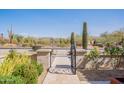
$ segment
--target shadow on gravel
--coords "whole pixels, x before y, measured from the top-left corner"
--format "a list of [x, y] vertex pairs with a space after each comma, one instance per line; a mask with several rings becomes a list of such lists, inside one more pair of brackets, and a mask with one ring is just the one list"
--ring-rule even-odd
[[110, 80], [110, 77], [112, 77], [120, 78], [124, 77], [124, 70], [84, 70], [78, 69], [77, 72], [77, 74], [80, 80], [82, 81], [86, 80], [91, 81], [103, 81]]

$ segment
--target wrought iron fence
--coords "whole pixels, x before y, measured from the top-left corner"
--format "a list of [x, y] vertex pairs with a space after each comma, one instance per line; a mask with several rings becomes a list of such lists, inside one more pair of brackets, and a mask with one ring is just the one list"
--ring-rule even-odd
[[76, 74], [76, 46], [77, 45], [73, 44], [71, 46], [71, 67], [73, 74]]

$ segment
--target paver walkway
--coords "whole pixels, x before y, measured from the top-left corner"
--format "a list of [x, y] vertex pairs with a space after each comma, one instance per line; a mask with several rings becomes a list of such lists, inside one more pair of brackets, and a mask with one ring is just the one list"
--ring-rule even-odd
[[[71, 71], [71, 66], [70, 68], [71, 62], [71, 61], [69, 57], [70, 56], [57, 56], [52, 64], [52, 69], [51, 67], [50, 72], [49, 71], [43, 83], [44, 84], [80, 84], [80, 80], [78, 79], [77, 75], [73, 75], [73, 73]], [[59, 53], [58, 53], [58, 54], [62, 55]], [[53, 73], [50, 73], [51, 71]]]

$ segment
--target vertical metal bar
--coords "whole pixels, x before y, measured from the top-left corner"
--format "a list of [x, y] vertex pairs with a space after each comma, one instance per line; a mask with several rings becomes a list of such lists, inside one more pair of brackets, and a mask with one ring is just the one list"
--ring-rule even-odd
[[72, 43], [71, 46], [70, 52], [71, 58], [71, 69], [73, 73], [73, 58], [72, 53], [73, 55], [72, 50]]
[[76, 74], [76, 45], [75, 44], [71, 44], [71, 67], [73, 74]]
[[50, 69], [51, 67], [51, 61], [52, 51], [50, 51]]
[[74, 49], [75, 53], [74, 52], [75, 56], [75, 65], [74, 70], [75, 68], [75, 75], [76, 73], [76, 45]]

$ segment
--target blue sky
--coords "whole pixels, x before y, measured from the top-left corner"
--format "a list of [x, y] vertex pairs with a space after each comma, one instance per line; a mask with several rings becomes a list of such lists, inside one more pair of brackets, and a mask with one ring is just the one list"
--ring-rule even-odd
[[81, 35], [83, 27], [83, 22], [86, 21], [88, 25], [88, 31], [90, 35], [92, 35], [97, 36], [106, 31], [111, 32], [117, 30], [121, 28], [124, 28], [124, 10], [82, 10], [84, 9], [80, 10], [46, 10], [41, 9], [37, 10], [0, 10], [0, 33], [3, 33], [5, 37], [6, 35], [7, 37], [7, 30], [10, 26], [12, 24], [14, 33], [28, 36], [45, 37], [69, 37], [72, 31], [73, 32], [74, 32]]

